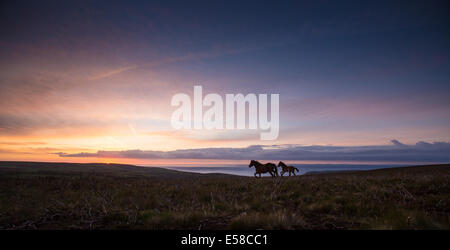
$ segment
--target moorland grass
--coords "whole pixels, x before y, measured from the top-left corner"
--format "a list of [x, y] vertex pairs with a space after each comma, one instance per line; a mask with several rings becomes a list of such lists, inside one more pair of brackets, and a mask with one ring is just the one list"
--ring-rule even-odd
[[269, 178], [254, 178], [211, 174], [203, 175], [156, 168], [146, 168], [127, 165], [105, 164], [34, 163], [0, 162], [0, 229], [7, 229], [450, 229], [450, 165], [436, 165], [387, 169], [368, 171], [304, 175], [295, 177]]

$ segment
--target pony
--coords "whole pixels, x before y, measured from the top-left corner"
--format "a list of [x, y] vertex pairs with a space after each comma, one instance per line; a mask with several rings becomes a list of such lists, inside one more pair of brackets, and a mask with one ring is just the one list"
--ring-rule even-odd
[[258, 173], [260, 178], [261, 176], [261, 174], [264, 173], [268, 173], [273, 177], [271, 178], [278, 176], [277, 166], [273, 163], [269, 163], [263, 164], [255, 160], [251, 160], [249, 167], [250, 169], [253, 165], [255, 168], [255, 173], [254, 175], [256, 178]]
[[282, 169], [280, 172], [280, 173], [282, 177], [285, 172], [289, 172], [289, 176], [291, 176], [291, 172], [295, 177], [295, 171], [299, 172], [299, 169], [293, 166], [288, 166], [284, 163], [281, 160], [278, 164], [278, 167], [281, 167]]

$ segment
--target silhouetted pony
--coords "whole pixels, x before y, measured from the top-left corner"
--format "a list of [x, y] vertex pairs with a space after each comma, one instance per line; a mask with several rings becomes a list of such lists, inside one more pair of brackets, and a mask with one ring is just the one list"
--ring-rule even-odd
[[280, 172], [280, 173], [282, 177], [285, 172], [289, 172], [289, 176], [291, 176], [291, 172], [295, 177], [295, 171], [299, 172], [299, 171], [296, 167], [292, 166], [288, 166], [284, 163], [281, 160], [278, 164], [278, 167], [281, 167], [282, 169]]
[[279, 176], [278, 173], [276, 165], [273, 163], [269, 163], [263, 164], [255, 160], [251, 160], [249, 167], [250, 169], [253, 165], [255, 168], [255, 172], [254, 176], [257, 177], [256, 175], [259, 174], [259, 177], [261, 177], [261, 174], [264, 173], [268, 173], [273, 177]]

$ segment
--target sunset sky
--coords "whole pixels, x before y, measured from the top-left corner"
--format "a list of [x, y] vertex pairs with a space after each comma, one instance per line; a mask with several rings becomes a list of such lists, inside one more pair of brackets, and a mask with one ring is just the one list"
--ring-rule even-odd
[[[91, 162], [113, 162], [143, 164], [165, 164], [169, 162], [207, 160], [246, 161], [248, 157], [320, 161], [450, 162], [450, 22], [448, 1], [317, 1], [272, 3], [257, 1], [1, 1], [0, 6], [0, 160]], [[174, 130], [169, 123], [174, 107], [170, 106], [171, 97], [179, 92], [193, 95], [193, 85], [202, 85], [204, 93], [280, 94], [280, 134], [276, 141], [260, 141], [259, 130]]]

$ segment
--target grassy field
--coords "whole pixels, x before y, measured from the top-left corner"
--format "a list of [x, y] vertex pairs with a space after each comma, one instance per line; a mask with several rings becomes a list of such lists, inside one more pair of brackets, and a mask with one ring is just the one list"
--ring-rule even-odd
[[305, 176], [260, 179], [216, 174], [196, 174], [158, 168], [147, 168], [128, 165], [106, 164], [0, 162], [0, 229], [450, 229], [450, 165], [437, 165], [397, 168], [368, 171], [303, 175]]

